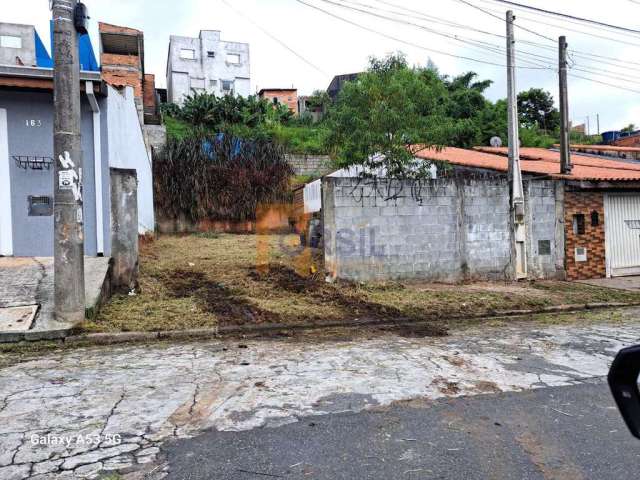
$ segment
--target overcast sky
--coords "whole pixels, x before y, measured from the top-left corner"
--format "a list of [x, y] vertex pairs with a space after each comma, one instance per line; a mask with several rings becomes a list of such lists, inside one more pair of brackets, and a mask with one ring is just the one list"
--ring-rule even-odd
[[[251, 49], [252, 89], [296, 86], [301, 94], [311, 93], [315, 89], [326, 89], [333, 75], [360, 71], [366, 68], [368, 56], [381, 56], [394, 51], [404, 51], [411, 63], [424, 65], [430, 57], [443, 74], [454, 75], [473, 70], [483, 79], [491, 79], [495, 82], [487, 94], [493, 100], [506, 96], [506, 73], [504, 67], [473, 62], [471, 58], [504, 65], [504, 55], [437, 35], [420, 28], [394, 22], [343, 9], [324, 0], [302, 0], [363, 26], [380, 31], [396, 40], [368, 32], [293, 0], [228, 0], [231, 8], [221, 0], [85, 0], [92, 18], [94, 43], [97, 51], [96, 24], [100, 21], [141, 29], [145, 32], [146, 72], [156, 74], [158, 86], [164, 86], [167, 49], [170, 34], [197, 36], [200, 29], [221, 30], [223, 40], [249, 42]], [[640, 91], [640, 35], [603, 30], [525, 11], [516, 11], [518, 25], [551, 39], [565, 33], [571, 48], [577, 51], [636, 62], [625, 67], [587, 62], [582, 57], [574, 56], [575, 69], [606, 70], [611, 78], [574, 70], [574, 75], [585, 76]], [[413, 15], [413, 20], [395, 15], [396, 19], [412, 22], [451, 35], [456, 35], [502, 46], [505, 40], [472, 31], [476, 29], [497, 34], [504, 34], [504, 22], [467, 5], [461, 0], [329, 0], [365, 10], [365, 5], [375, 6], [378, 15], [393, 16], [388, 10], [399, 11], [393, 4], [438, 18], [430, 20]], [[640, 94], [570, 77], [570, 113], [574, 123], [582, 123], [590, 115], [592, 133], [596, 131], [596, 114], [600, 115], [601, 130], [618, 129], [630, 123], [640, 124]], [[634, 29], [639, 27], [640, 4], [627, 0], [611, 0], [604, 2], [577, 0], [521, 0], [521, 3], [593, 19]], [[518, 90], [539, 87], [549, 90], [557, 101], [556, 47], [553, 42], [521, 29], [516, 29], [517, 39], [549, 45], [546, 49], [520, 44], [519, 48], [550, 59], [535, 58], [552, 69], [519, 69], [518, 74]], [[49, 0], [22, 0], [18, 2], [3, 0], [2, 21], [35, 24], [43, 39], [48, 38]], [[492, 0], [466, 0], [503, 18], [506, 7]], [[314, 66], [309, 65], [259, 29], [263, 28]], [[466, 30], [455, 29], [438, 23], [441, 19], [469, 26]], [[433, 50], [470, 58], [461, 60]], [[519, 66], [533, 66], [519, 56]]]

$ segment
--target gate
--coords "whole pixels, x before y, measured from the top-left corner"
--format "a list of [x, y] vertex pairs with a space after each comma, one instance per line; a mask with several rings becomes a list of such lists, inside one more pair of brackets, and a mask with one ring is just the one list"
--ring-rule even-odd
[[605, 236], [607, 267], [607, 276], [621, 276], [640, 275], [640, 195], [608, 194], [605, 198]]

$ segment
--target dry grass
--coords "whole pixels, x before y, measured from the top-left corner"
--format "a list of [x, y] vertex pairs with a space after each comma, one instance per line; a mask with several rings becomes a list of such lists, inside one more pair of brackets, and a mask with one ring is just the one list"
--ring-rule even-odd
[[[639, 294], [579, 284], [553, 281], [522, 283], [484, 283], [469, 285], [447, 285], [416, 282], [398, 282], [367, 284], [356, 284], [348, 282], [326, 283], [319, 267], [316, 274], [307, 257], [304, 262], [289, 254], [296, 244], [295, 237], [201, 234], [184, 236], [162, 236], [154, 242], [143, 244], [141, 250], [140, 290], [135, 296], [117, 295], [103, 309], [96, 319], [84, 325], [86, 331], [152, 331], [203, 328], [229, 324], [302, 323], [320, 324], [324, 322], [359, 319], [390, 320], [407, 319], [428, 321], [430, 334], [441, 334], [458, 323], [449, 317], [464, 315], [491, 314], [505, 310], [537, 308], [554, 305], [609, 301], [640, 302]], [[260, 238], [271, 246], [268, 257], [268, 270], [263, 273], [257, 267]]]

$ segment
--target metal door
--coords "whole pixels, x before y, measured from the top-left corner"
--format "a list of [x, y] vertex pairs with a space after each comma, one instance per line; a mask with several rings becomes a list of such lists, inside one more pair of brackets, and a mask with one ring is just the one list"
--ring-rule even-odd
[[618, 194], [607, 194], [605, 198], [605, 233], [607, 268], [607, 276], [617, 276], [640, 275], [640, 195]]

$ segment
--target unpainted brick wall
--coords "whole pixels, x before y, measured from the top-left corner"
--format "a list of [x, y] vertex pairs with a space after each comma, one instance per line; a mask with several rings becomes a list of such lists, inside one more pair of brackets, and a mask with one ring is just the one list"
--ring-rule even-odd
[[[606, 276], [605, 233], [604, 198], [603, 192], [578, 191], [566, 190], [565, 195], [565, 224], [566, 246], [566, 264], [567, 278], [571, 280], [602, 278]], [[575, 214], [583, 214], [585, 218], [585, 233], [580, 235], [574, 234], [573, 218]], [[575, 247], [585, 247], [587, 251], [587, 262], [575, 262]], [[598, 213], [599, 221], [599, 226], [592, 226], [591, 215], [594, 211]]]

